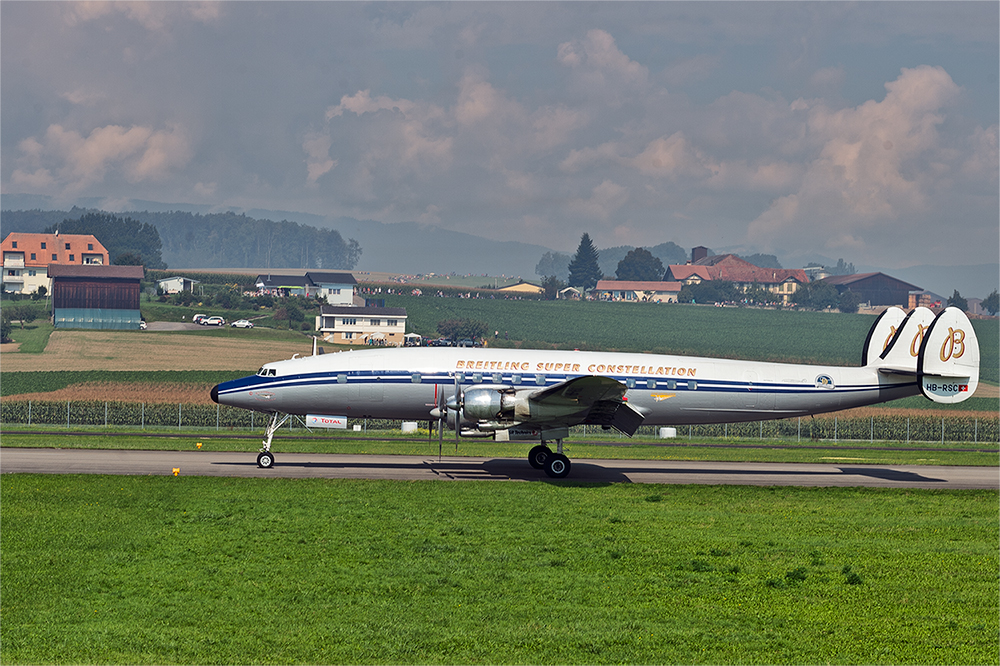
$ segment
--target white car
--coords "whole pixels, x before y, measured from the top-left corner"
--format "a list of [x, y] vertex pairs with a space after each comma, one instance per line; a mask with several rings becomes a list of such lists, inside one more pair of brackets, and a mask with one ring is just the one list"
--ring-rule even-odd
[[208, 316], [204, 314], [195, 314], [192, 319], [192, 323], [204, 325], [206, 320]]
[[248, 320], [244, 319], [239, 320], [235, 321], [230, 324], [231, 327], [242, 328], [253, 328], [253, 323]]
[[213, 316], [201, 321], [204, 325], [211, 326], [224, 326], [226, 322], [223, 317], [219, 316]]

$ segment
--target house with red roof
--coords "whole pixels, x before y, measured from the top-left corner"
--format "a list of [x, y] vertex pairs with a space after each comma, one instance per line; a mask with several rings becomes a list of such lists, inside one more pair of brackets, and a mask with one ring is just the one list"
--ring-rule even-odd
[[71, 266], [110, 265], [108, 250], [92, 235], [64, 234], [50, 234], [11, 232], [0, 243], [3, 261], [2, 278], [3, 292], [28, 294], [35, 293], [43, 285], [50, 294], [52, 287], [49, 266], [54, 264]]
[[731, 281], [744, 293], [754, 288], [760, 288], [780, 297], [783, 303], [789, 303], [793, 294], [803, 285], [810, 281], [803, 269], [779, 269], [759, 267], [732, 254], [708, 256], [690, 264], [680, 265], [670, 265], [667, 269], [664, 280], [674, 280], [689, 284], [698, 284], [705, 281]]

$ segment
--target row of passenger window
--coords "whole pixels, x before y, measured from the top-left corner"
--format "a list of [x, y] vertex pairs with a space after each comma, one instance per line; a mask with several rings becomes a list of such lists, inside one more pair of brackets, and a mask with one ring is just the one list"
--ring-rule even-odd
[[[485, 379], [495, 384], [509, 383], [515, 385], [520, 385], [526, 381], [531, 382], [538, 386], [546, 386], [546, 376], [541, 374], [526, 377], [519, 374], [511, 375], [509, 382], [505, 382], [502, 373], [495, 373], [491, 375], [485, 375], [481, 373], [476, 373], [470, 376], [463, 373], [457, 373], [459, 383], [470, 381], [474, 384], [481, 384]], [[656, 379], [639, 380], [634, 378], [628, 378], [625, 383], [629, 389], [640, 388], [656, 389], [658, 384]], [[665, 381], [663, 388], [667, 390], [676, 390], [677, 386], [676, 380], [671, 379]], [[415, 384], [422, 383], [422, 375], [418, 373], [411, 373], [411, 382]], [[339, 373], [337, 379], [338, 383], [343, 384], [348, 383], [347, 374]], [[686, 380], [688, 390], [697, 390], [697, 382], [693, 380]]]

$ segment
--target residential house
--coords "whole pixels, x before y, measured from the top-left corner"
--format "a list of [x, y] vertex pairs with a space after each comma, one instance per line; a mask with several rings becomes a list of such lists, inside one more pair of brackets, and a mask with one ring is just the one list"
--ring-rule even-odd
[[358, 345], [403, 346], [407, 314], [404, 308], [341, 306], [322, 306], [320, 315], [316, 316], [316, 330], [320, 332], [324, 340], [335, 344]]
[[597, 294], [598, 300], [635, 302], [677, 302], [678, 295], [683, 285], [678, 281], [633, 281], [599, 280], [593, 293]]
[[3, 259], [2, 286], [3, 292], [29, 294], [37, 292], [42, 286], [51, 294], [52, 284], [49, 265], [109, 265], [110, 261], [107, 249], [92, 235], [66, 234], [47, 234], [11, 232], [0, 243]]
[[351, 306], [354, 302], [354, 288], [357, 282], [351, 273], [307, 272], [303, 275], [281, 275], [269, 274], [257, 276], [256, 287], [259, 292], [279, 296], [291, 296], [322, 297], [331, 305]]
[[779, 269], [758, 267], [732, 254], [705, 257], [691, 264], [669, 266], [664, 277], [664, 281], [678, 281], [688, 285], [711, 280], [732, 282], [744, 293], [756, 288], [763, 289], [779, 297], [785, 305], [790, 302], [793, 294], [803, 285], [810, 281], [803, 269]]

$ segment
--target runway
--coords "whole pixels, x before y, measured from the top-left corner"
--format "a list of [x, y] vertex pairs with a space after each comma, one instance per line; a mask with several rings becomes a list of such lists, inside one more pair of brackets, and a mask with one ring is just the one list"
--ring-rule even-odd
[[0, 473], [164, 475], [193, 476], [279, 478], [330, 478], [461, 481], [471, 480], [610, 483], [685, 484], [826, 487], [857, 486], [891, 488], [964, 489], [1000, 489], [1000, 471], [997, 467], [717, 462], [689, 461], [573, 459], [569, 478], [555, 481], [520, 458], [442, 457], [295, 453], [275, 453], [275, 466], [269, 470], [256, 467], [256, 452], [158, 451], [4, 448], [0, 450]]

